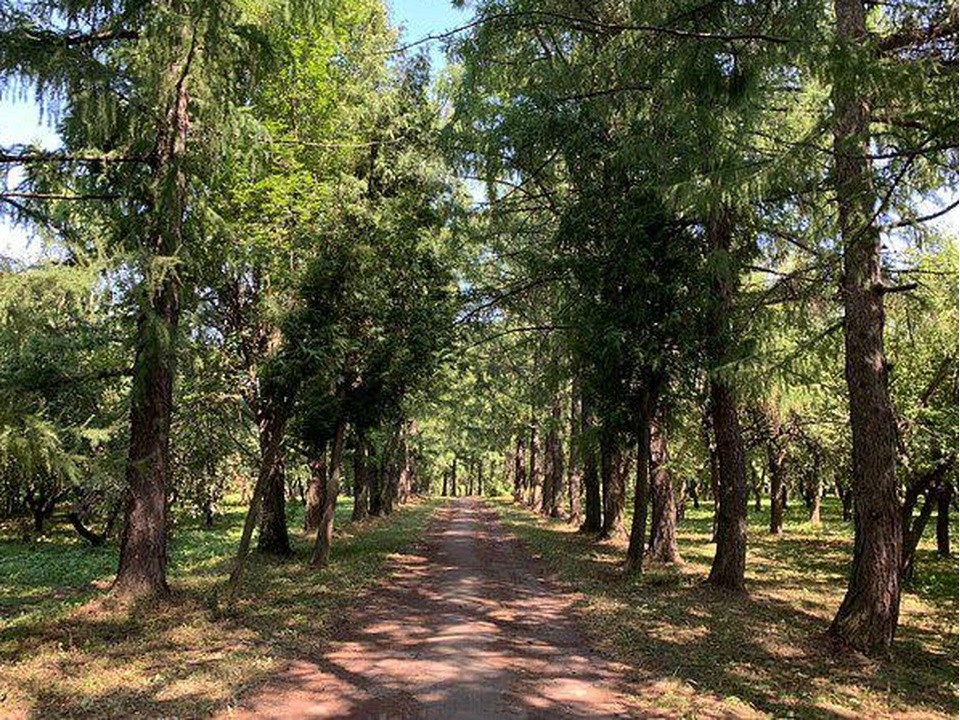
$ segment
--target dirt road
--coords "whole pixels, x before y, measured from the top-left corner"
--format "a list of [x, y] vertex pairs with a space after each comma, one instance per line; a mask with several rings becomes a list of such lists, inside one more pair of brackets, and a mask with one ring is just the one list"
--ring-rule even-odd
[[391, 564], [389, 578], [365, 598], [362, 606], [345, 624], [346, 629], [338, 640], [329, 644], [323, 657], [292, 663], [277, 679], [247, 699], [239, 718], [374, 718], [382, 720], [405, 718], [601, 718], [638, 717], [615, 690], [625, 668], [618, 668], [587, 649], [576, 624], [572, 597], [556, 592], [516, 541], [506, 537], [494, 514], [475, 499], [459, 497], [441, 509], [426, 536], [421, 555], [404, 555]]

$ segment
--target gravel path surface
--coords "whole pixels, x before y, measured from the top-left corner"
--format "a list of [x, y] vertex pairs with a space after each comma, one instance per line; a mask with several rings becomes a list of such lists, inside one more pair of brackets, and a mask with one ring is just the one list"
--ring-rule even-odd
[[473, 498], [454, 498], [438, 512], [417, 555], [402, 555], [391, 562], [385, 581], [364, 597], [355, 614], [346, 620], [339, 638], [328, 645], [324, 656], [292, 662], [276, 679], [258, 690], [232, 718], [374, 718], [382, 720], [409, 718], [465, 719], [470, 718], [612, 718], [641, 717], [616, 690], [626, 668], [619, 667], [589, 650], [575, 622], [574, 598], [557, 591], [543, 578], [542, 569], [501, 528], [494, 513]]

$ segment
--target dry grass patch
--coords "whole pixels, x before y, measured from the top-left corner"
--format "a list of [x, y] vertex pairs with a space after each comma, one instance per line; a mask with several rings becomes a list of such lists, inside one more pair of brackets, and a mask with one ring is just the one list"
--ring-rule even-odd
[[[291, 659], [315, 657], [359, 594], [378, 580], [388, 555], [410, 550], [437, 504], [429, 500], [404, 506], [389, 518], [349, 524], [349, 502], [338, 508], [340, 530], [330, 568], [317, 572], [306, 565], [311, 539], [299, 533], [293, 537], [297, 558], [282, 563], [254, 555], [249, 565], [243, 594], [229, 611], [213, 612], [207, 600], [216, 583], [223, 581], [243, 517], [239, 508], [214, 530], [186, 527], [177, 530], [171, 552], [171, 582], [176, 591], [172, 602], [125, 606], [103, 596], [100, 588], [113, 572], [113, 553], [76, 545], [65, 538], [47, 545], [44, 553], [17, 541], [0, 541], [0, 564], [19, 567], [20, 593], [16, 584], [5, 584], [0, 601], [0, 717], [105, 718], [209, 717], [235, 707], [244, 693], [260, 685]], [[81, 560], [74, 569], [72, 586], [64, 564], [23, 570], [24, 563], [43, 563], [45, 555], [66, 552]], [[45, 595], [38, 608], [32, 604], [38, 586], [67, 587], [62, 599]]]
[[719, 591], [704, 583], [715, 547], [710, 543], [710, 507], [688, 512], [679, 532], [684, 563], [679, 568], [649, 568], [640, 580], [625, 579], [616, 571], [625, 554], [625, 541], [597, 543], [561, 521], [548, 521], [503, 499], [491, 501], [506, 528], [525, 541], [532, 553], [541, 556], [564, 587], [582, 594], [580, 606], [585, 626], [600, 649], [639, 671], [632, 688], [639, 697], [658, 696], [652, 706], [677, 717], [767, 717], [836, 718], [859, 717], [939, 718], [957, 716], [957, 561], [935, 557], [930, 540], [921, 545], [916, 580], [904, 594], [897, 646], [892, 660], [880, 662], [840, 651], [823, 635], [845, 592], [845, 575], [852, 552], [852, 528], [839, 519], [839, 509], [827, 501], [822, 526], [806, 524], [802, 506], [791, 508], [782, 537], [770, 536], [765, 530], [767, 515], [751, 512], [746, 597]]

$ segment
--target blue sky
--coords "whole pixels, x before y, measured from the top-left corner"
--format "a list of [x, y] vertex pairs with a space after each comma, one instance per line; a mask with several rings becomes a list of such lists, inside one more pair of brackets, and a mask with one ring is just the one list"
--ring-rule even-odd
[[437, 34], [464, 24], [469, 20], [469, 10], [457, 10], [449, 0], [388, 0], [391, 20], [395, 25], [405, 28], [404, 41], [409, 42], [428, 35]]
[[[387, 0], [391, 22], [402, 29], [401, 42], [410, 43], [430, 35], [436, 35], [464, 24], [469, 20], [469, 11], [456, 9], [450, 0]], [[45, 121], [31, 95], [5, 89], [0, 100], [0, 147], [16, 144], [37, 144], [48, 149], [56, 148], [59, 144], [56, 133], [49, 123]], [[0, 255], [17, 257], [26, 261], [36, 260], [41, 250], [37, 243], [30, 243], [26, 231], [0, 219]], [[440, 43], [433, 40], [428, 45], [434, 66], [444, 63]], [[17, 179], [11, 172], [10, 183], [15, 184]]]

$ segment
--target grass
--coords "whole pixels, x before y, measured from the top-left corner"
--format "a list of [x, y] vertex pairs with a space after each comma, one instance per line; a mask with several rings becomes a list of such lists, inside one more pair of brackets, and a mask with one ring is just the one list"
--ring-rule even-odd
[[[253, 555], [246, 571], [244, 590], [231, 611], [215, 615], [204, 600], [224, 578], [240, 535], [244, 510], [233, 506], [212, 530], [188, 522], [174, 529], [170, 549], [169, 578], [175, 593], [174, 602], [124, 608], [103, 597], [116, 568], [116, 548], [90, 548], [57, 526], [48, 535], [31, 544], [0, 534], [0, 717], [99, 718], [208, 717], [234, 708], [243, 693], [266, 681], [289, 659], [316, 656], [350, 605], [363, 602], [363, 590], [380, 579], [385, 559], [412, 547], [437, 505], [433, 500], [405, 505], [389, 518], [348, 524], [351, 500], [345, 497], [337, 508], [337, 534], [330, 568], [316, 572], [306, 565], [311, 539], [301, 532], [291, 536], [298, 557], [284, 563]], [[291, 527], [301, 527], [302, 511], [292, 506]]]
[[904, 593], [896, 647], [891, 660], [875, 661], [838, 650], [823, 634], [844, 595], [846, 572], [852, 552], [852, 528], [841, 520], [837, 504], [826, 501], [822, 526], [811, 526], [800, 503], [789, 509], [782, 537], [768, 535], [766, 512], [750, 512], [747, 570], [748, 595], [741, 597], [714, 589], [705, 583], [714, 548], [710, 541], [712, 508], [705, 504], [698, 510], [689, 510], [678, 531], [683, 564], [678, 568], [649, 568], [641, 579], [625, 579], [617, 569], [624, 556], [625, 541], [595, 542], [561, 521], [548, 521], [504, 499], [491, 500], [505, 527], [542, 558], [564, 588], [579, 593], [578, 609], [588, 633], [603, 651], [632, 668], [630, 687], [660, 712], [679, 717], [786, 717], [809, 718], [899, 717], [957, 717], [958, 568], [956, 558], [937, 559], [931, 540], [925, 538], [917, 559], [917, 578]]

